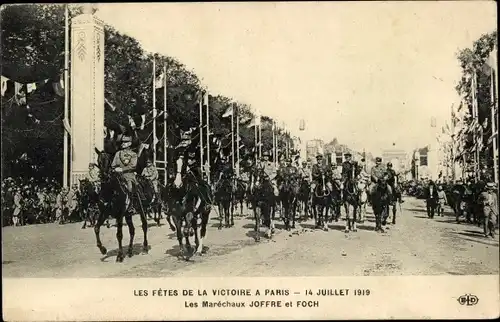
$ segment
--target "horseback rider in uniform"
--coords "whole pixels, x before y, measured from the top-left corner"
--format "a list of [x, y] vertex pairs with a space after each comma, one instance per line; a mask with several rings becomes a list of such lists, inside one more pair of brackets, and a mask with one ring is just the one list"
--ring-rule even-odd
[[296, 168], [292, 163], [292, 161], [289, 157], [285, 162], [286, 162], [285, 167], [281, 170], [279, 175], [278, 178], [279, 183], [278, 183], [281, 190], [282, 185], [285, 180], [295, 180], [297, 179], [299, 174]]
[[206, 180], [204, 180], [201, 167], [198, 163], [196, 156], [196, 152], [190, 149], [187, 153], [187, 162], [184, 162], [182, 168], [177, 170], [182, 176], [182, 182], [181, 186], [186, 187], [190, 190], [185, 192], [194, 192], [200, 198], [195, 206], [194, 211], [197, 212], [202, 201], [204, 201], [207, 207], [211, 205], [213, 200], [210, 186], [209, 185]]
[[330, 180], [331, 176], [330, 169], [323, 161], [323, 155], [319, 153], [316, 157], [317, 159], [317, 163], [313, 165], [312, 170], [312, 179], [313, 181], [311, 185], [311, 191], [315, 191], [315, 188], [320, 184], [322, 184], [322, 175], [326, 176], [324, 177], [326, 185], [326, 186], [331, 192], [332, 190], [332, 184]]
[[[371, 198], [378, 186], [379, 180], [385, 177], [386, 175], [386, 167], [382, 164], [382, 160], [380, 157], [376, 157], [376, 164], [371, 170], [371, 180], [373, 184], [372, 185], [371, 184], [369, 197]], [[392, 189], [390, 185], [388, 183], [387, 187], [387, 191], [390, 196], [392, 196]]]
[[222, 179], [227, 180], [231, 180], [233, 179], [235, 174], [234, 173], [232, 166], [228, 161], [226, 156], [221, 156], [220, 161], [219, 176], [217, 181], [217, 185], [216, 189], [218, 188], [222, 181], [221, 182]]
[[[137, 153], [133, 151], [131, 147], [132, 143], [132, 138], [128, 136], [123, 136], [121, 140], [121, 148], [115, 155], [111, 165], [115, 172], [121, 173], [124, 180], [126, 184], [125, 187], [130, 195], [132, 196], [134, 192], [138, 192], [141, 197], [142, 192], [139, 188], [139, 185], [136, 176], [136, 169], [138, 157]], [[132, 212], [134, 211], [132, 202], [130, 206]]]
[[143, 177], [151, 182], [154, 192], [157, 196], [159, 195], [159, 191], [158, 180], [159, 176], [158, 171], [154, 165], [151, 159], [148, 159], [147, 162], [146, 167], [143, 169], [142, 174]]
[[[395, 178], [400, 176], [399, 175], [392, 167], [392, 163], [388, 161], [387, 166], [387, 170], [386, 170], [388, 178], [388, 183], [391, 187], [392, 191], [397, 192], [399, 189], [400, 188], [395, 186], [396, 182]], [[405, 202], [402, 199], [401, 194], [399, 194], [398, 201], [401, 203]]]
[[277, 174], [277, 170], [273, 163], [274, 162], [269, 161], [269, 156], [268, 152], [263, 152], [263, 154], [261, 162], [258, 167], [260, 167], [258, 169], [263, 171], [270, 181], [273, 188], [273, 191], [276, 197], [280, 194], [279, 193], [276, 181]]
[[309, 183], [311, 182], [312, 178], [311, 170], [308, 165], [307, 161], [303, 161], [302, 163], [302, 167], [298, 170], [300, 176], [301, 176], [303, 180]]
[[357, 163], [358, 162], [353, 161], [351, 153], [346, 153], [345, 156], [346, 160], [342, 163], [342, 174], [341, 172], [342, 180], [342, 185], [344, 189], [347, 187], [347, 183], [348, 181], [352, 183], [355, 178], [361, 173], [361, 170]]

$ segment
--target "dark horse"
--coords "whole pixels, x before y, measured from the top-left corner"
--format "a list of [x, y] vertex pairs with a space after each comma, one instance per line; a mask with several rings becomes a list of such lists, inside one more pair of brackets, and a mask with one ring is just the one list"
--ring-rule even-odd
[[389, 204], [388, 205], [387, 214], [389, 214], [389, 207], [392, 207], [392, 224], [394, 225], [396, 224], [397, 206], [398, 202], [401, 198], [402, 194], [401, 193], [401, 188], [400, 188], [398, 176], [395, 177], [395, 182], [392, 188], [392, 196]]
[[328, 225], [327, 227], [328, 219], [328, 214], [330, 206], [331, 200], [331, 191], [326, 184], [327, 180], [324, 173], [321, 173], [320, 179], [317, 184], [313, 192], [312, 200], [312, 204], [315, 221], [315, 228], [319, 228], [323, 227], [323, 231], [328, 231]]
[[250, 200], [251, 202], [255, 220], [255, 227], [254, 229], [256, 233], [255, 240], [260, 242], [260, 227], [262, 219], [263, 226], [267, 227], [266, 234], [265, 232], [266, 237], [271, 238], [275, 230], [272, 213], [276, 199], [271, 182], [269, 178], [262, 169], [258, 169], [251, 175], [250, 196]]
[[312, 216], [311, 209], [311, 196], [310, 185], [309, 181], [303, 178], [300, 181], [300, 185], [298, 195], [297, 194], [299, 212], [303, 212], [303, 217], [306, 221], [307, 220], [310, 213]]
[[[80, 192], [81, 211], [83, 214], [84, 225], [83, 223], [82, 229], [85, 229], [87, 225], [87, 220], [89, 223], [89, 227], [94, 227], [98, 217], [99, 209], [99, 196], [96, 190], [94, 185], [86, 178], [78, 180], [80, 181]], [[107, 221], [107, 226], [109, 229], [109, 220], [105, 220]]]
[[[347, 233], [350, 231], [356, 232], [357, 230], [356, 226], [357, 218], [358, 214], [357, 213], [361, 203], [360, 198], [360, 193], [359, 188], [357, 184], [357, 180], [354, 178], [348, 178], [345, 183], [343, 194], [343, 199], [346, 215], [346, 219], [345, 232]], [[353, 206], [352, 207], [352, 218], [349, 210], [349, 205]]]
[[[206, 235], [207, 226], [211, 209], [212, 193], [210, 187], [203, 182], [193, 182], [186, 179], [183, 185], [181, 173], [184, 163], [182, 155], [176, 161], [177, 174], [174, 181], [167, 184], [168, 196], [167, 200], [169, 212], [173, 219], [174, 223], [180, 250], [180, 256], [188, 260], [194, 255], [202, 255], [208, 249], [203, 247], [203, 240]], [[195, 247], [193, 251], [189, 238], [195, 234]], [[185, 244], [182, 242], [185, 238]]]
[[341, 213], [342, 197], [342, 193], [341, 184], [340, 180], [334, 179], [336, 180], [332, 180], [332, 189], [330, 197], [331, 197], [331, 205], [332, 215], [330, 218], [330, 222], [335, 221], [336, 223], [340, 219]]
[[[295, 229], [295, 216], [297, 205], [297, 197], [299, 188], [298, 183], [296, 179], [290, 176], [287, 176], [282, 179], [281, 185], [279, 191], [279, 197], [281, 202], [284, 215], [282, 216], [286, 230]], [[290, 221], [292, 221], [292, 225], [290, 227]]]
[[225, 227], [228, 228], [234, 226], [234, 210], [232, 205], [233, 199], [233, 186], [231, 178], [223, 177], [217, 184], [215, 191], [214, 198], [219, 210], [219, 225], [218, 230], [222, 229], [222, 222], [224, 216], [225, 223]]
[[248, 188], [248, 183], [245, 181], [239, 178], [238, 177], [235, 181], [234, 185], [233, 204], [232, 202], [233, 207], [233, 211], [235, 211], [237, 207], [235, 206], [239, 205], [240, 213], [241, 217], [243, 214], [243, 206], [247, 192]]
[[140, 209], [140, 215], [144, 237], [142, 253], [147, 254], [149, 249], [147, 238], [148, 222], [139, 196], [136, 190], [136, 196], [130, 195], [127, 190], [122, 175], [111, 170], [112, 155], [95, 149], [98, 156], [98, 165], [101, 175], [101, 188], [99, 194], [99, 216], [94, 227], [97, 242], [97, 246], [103, 255], [107, 255], [107, 250], [102, 244], [100, 237], [100, 228], [109, 215], [116, 219], [117, 233], [116, 235], [119, 247], [116, 262], [122, 262], [124, 258], [122, 243], [123, 235], [122, 230], [124, 217], [129, 230], [130, 239], [128, 253], [129, 258], [133, 256], [133, 242], [135, 234], [135, 229], [132, 218], [131, 206], [134, 201], [137, 205], [136, 209]]
[[373, 212], [375, 216], [376, 221], [375, 232], [384, 232], [382, 226], [388, 215], [387, 214], [388, 206], [390, 202], [390, 196], [387, 189], [388, 185], [385, 178], [381, 178], [376, 186], [375, 190], [371, 197], [371, 201]]

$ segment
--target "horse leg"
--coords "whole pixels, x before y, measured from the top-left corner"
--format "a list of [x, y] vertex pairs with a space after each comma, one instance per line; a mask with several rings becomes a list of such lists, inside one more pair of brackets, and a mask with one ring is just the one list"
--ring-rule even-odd
[[256, 233], [255, 239], [257, 242], [260, 241], [260, 232], [261, 214], [261, 208], [256, 206], [258, 205], [255, 203], [256, 204], [252, 204], [252, 206], [254, 213], [255, 222], [255, 226], [254, 230]]
[[234, 225], [234, 203], [232, 203], [232, 206], [230, 216], [231, 216], [230, 221], [230, 227], [233, 227]]
[[84, 215], [83, 217], [84, 221], [83, 226], [82, 225], [81, 229], [85, 229], [86, 227], [88, 216], [88, 210], [82, 210]]
[[358, 210], [359, 206], [357, 204], [354, 208], [353, 206], [353, 213], [352, 226], [352, 230], [353, 232], [357, 232], [357, 228], [356, 226], [358, 219]]
[[230, 200], [227, 200], [223, 201], [223, 202], [225, 225], [225, 227], [228, 228], [230, 227], [230, 218], [231, 206], [231, 202]]
[[133, 242], [135, 234], [135, 228], [133, 224], [133, 220], [131, 215], [128, 215], [124, 217], [129, 230], [129, 234], [130, 238], [128, 252], [128, 257], [132, 257], [133, 255]]
[[396, 215], [397, 211], [396, 202], [393, 206], [392, 210], [393, 214], [392, 223], [394, 226], [396, 223]]
[[[326, 204], [324, 208], [323, 209], [324, 213], [323, 222], [323, 229], [324, 231], [328, 231], [328, 214], [330, 206], [331, 205]], [[326, 199], [325, 202], [328, 202]]]
[[142, 208], [141, 206], [140, 216], [142, 225], [142, 226], [144, 238], [143, 245], [142, 254], [147, 254], [149, 250], [147, 236], [148, 226], [147, 217]]
[[123, 234], [122, 230], [123, 226], [123, 214], [119, 214], [116, 218], [117, 226], [117, 231], [116, 236], [118, 243], [118, 252], [116, 260], [116, 262], [123, 262], [124, 257], [123, 252], [122, 244]]
[[223, 223], [224, 210], [222, 206], [221, 202], [218, 202], [217, 206], [219, 211], [219, 223], [218, 230], [221, 230], [223, 226], [222, 221]]
[[103, 224], [105, 220], [106, 217], [105, 216], [102, 212], [97, 221], [97, 222], [94, 227], [94, 230], [96, 238], [96, 244], [100, 251], [102, 255], [106, 255], [107, 251], [107, 249], [103, 246], [101, 241], [100, 238], [100, 228]]
[[351, 227], [350, 221], [351, 219], [349, 210], [349, 206], [346, 202], [344, 205], [345, 206], [346, 214], [345, 230], [343, 231], [346, 233], [348, 233]]
[[292, 213], [292, 229], [293, 229], [297, 228], [295, 226], [295, 219], [297, 204], [297, 199], [295, 199], [293, 203], [292, 210], [293, 208]]

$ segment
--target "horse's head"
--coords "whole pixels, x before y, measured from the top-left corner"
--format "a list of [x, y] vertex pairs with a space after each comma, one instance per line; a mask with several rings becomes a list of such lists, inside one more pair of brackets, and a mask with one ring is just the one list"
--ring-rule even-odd
[[95, 149], [95, 153], [96, 152], [98, 156], [97, 161], [97, 166], [100, 170], [101, 174], [106, 175], [109, 173], [109, 169], [111, 164], [111, 155], [103, 151], [99, 151], [96, 147]]

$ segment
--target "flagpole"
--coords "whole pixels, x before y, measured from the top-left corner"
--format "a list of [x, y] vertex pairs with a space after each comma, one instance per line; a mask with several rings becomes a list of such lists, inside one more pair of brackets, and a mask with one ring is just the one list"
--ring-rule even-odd
[[259, 158], [262, 158], [262, 134], [261, 117], [259, 113], [259, 125], [258, 123], [259, 129], [258, 127], [259, 135]]
[[493, 58], [493, 62], [491, 70], [491, 75], [490, 82], [491, 86], [490, 90], [491, 100], [491, 126], [492, 136], [491, 134], [492, 142], [494, 173], [494, 182], [498, 184], [499, 180], [498, 171], [498, 148], [497, 143], [498, 131], [495, 123], [496, 117], [496, 111], [498, 111], [498, 96], [497, 77], [496, 79], [497, 71], [497, 67], [496, 62], [497, 58], [496, 54], [496, 50], [494, 50], [495, 55], [490, 54]]
[[[472, 87], [472, 103], [474, 126], [475, 128], [475, 122], [479, 122], [478, 116], [477, 105], [477, 77], [475, 69], [473, 72]], [[476, 180], [478, 179], [479, 161], [479, 148], [478, 150], [479, 145], [476, 145], [474, 152], [474, 176]], [[476, 129], [473, 130], [474, 138], [474, 142], [478, 142], [479, 139], [476, 134]]]
[[258, 134], [257, 130], [257, 126], [258, 125], [254, 124], [254, 135], [255, 151], [255, 161], [257, 164], [258, 158], [258, 140], [257, 136]]
[[210, 137], [209, 118], [209, 96], [208, 91], [205, 92], [206, 98], [206, 104], [207, 102], [206, 109], [206, 113], [207, 133], [206, 137], [207, 143], [207, 181], [209, 185], [210, 183], [210, 160], [211, 162], [210, 155]]
[[153, 91], [152, 100], [153, 100], [152, 104], [153, 112], [153, 131], [152, 135], [153, 145], [153, 164], [156, 168], [156, 157], [157, 159], [156, 152], [156, 101], [156, 67], [155, 56], [153, 53], [153, 81]]
[[452, 104], [451, 107], [451, 143], [450, 141], [451, 147], [451, 171], [452, 181], [455, 182], [456, 175], [455, 170], [455, 146], [454, 142], [455, 130], [455, 121], [454, 104]]
[[236, 168], [236, 174], [238, 178], [240, 174], [240, 147], [239, 128], [239, 112], [236, 103], [234, 103], [233, 107], [233, 113], [236, 113], [236, 136], [237, 148], [236, 153], [237, 157]]
[[168, 147], [168, 137], [167, 132], [168, 134], [167, 125], [168, 127], [167, 118], [167, 68], [165, 64], [163, 68], [164, 82], [164, 107], [163, 111], [164, 125], [163, 123], [164, 131], [164, 135], [163, 133], [164, 139], [164, 183], [165, 187], [167, 185], [168, 169], [168, 161], [167, 157], [168, 157], [167, 151]]
[[232, 151], [231, 156], [232, 168], [234, 172], [235, 166], [235, 161], [234, 157], [235, 153], [234, 140], [234, 107], [233, 110], [231, 114], [231, 144], [232, 148], [231, 151]]
[[203, 111], [202, 107], [203, 101], [203, 96], [199, 98], [199, 123], [200, 131], [199, 135], [200, 137], [199, 141], [200, 147], [200, 165], [202, 173], [203, 176], [204, 170], [203, 164], [204, 156], [203, 158], [204, 153], [203, 144]]
[[273, 161], [276, 167], [276, 159], [275, 142], [275, 122], [273, 119], [272, 124], [272, 142], [273, 140], [272, 147], [272, 153]]
[[[66, 122], [68, 122], [69, 106], [69, 84], [68, 80], [69, 58], [69, 15], [68, 4], [65, 4], [65, 50], [64, 73], [64, 91], [65, 95], [64, 102], [64, 118]], [[68, 187], [68, 180], [70, 168], [68, 162], [69, 164], [69, 155], [70, 151], [68, 144], [68, 132], [65, 126], [64, 128], [63, 149], [63, 187]]]

